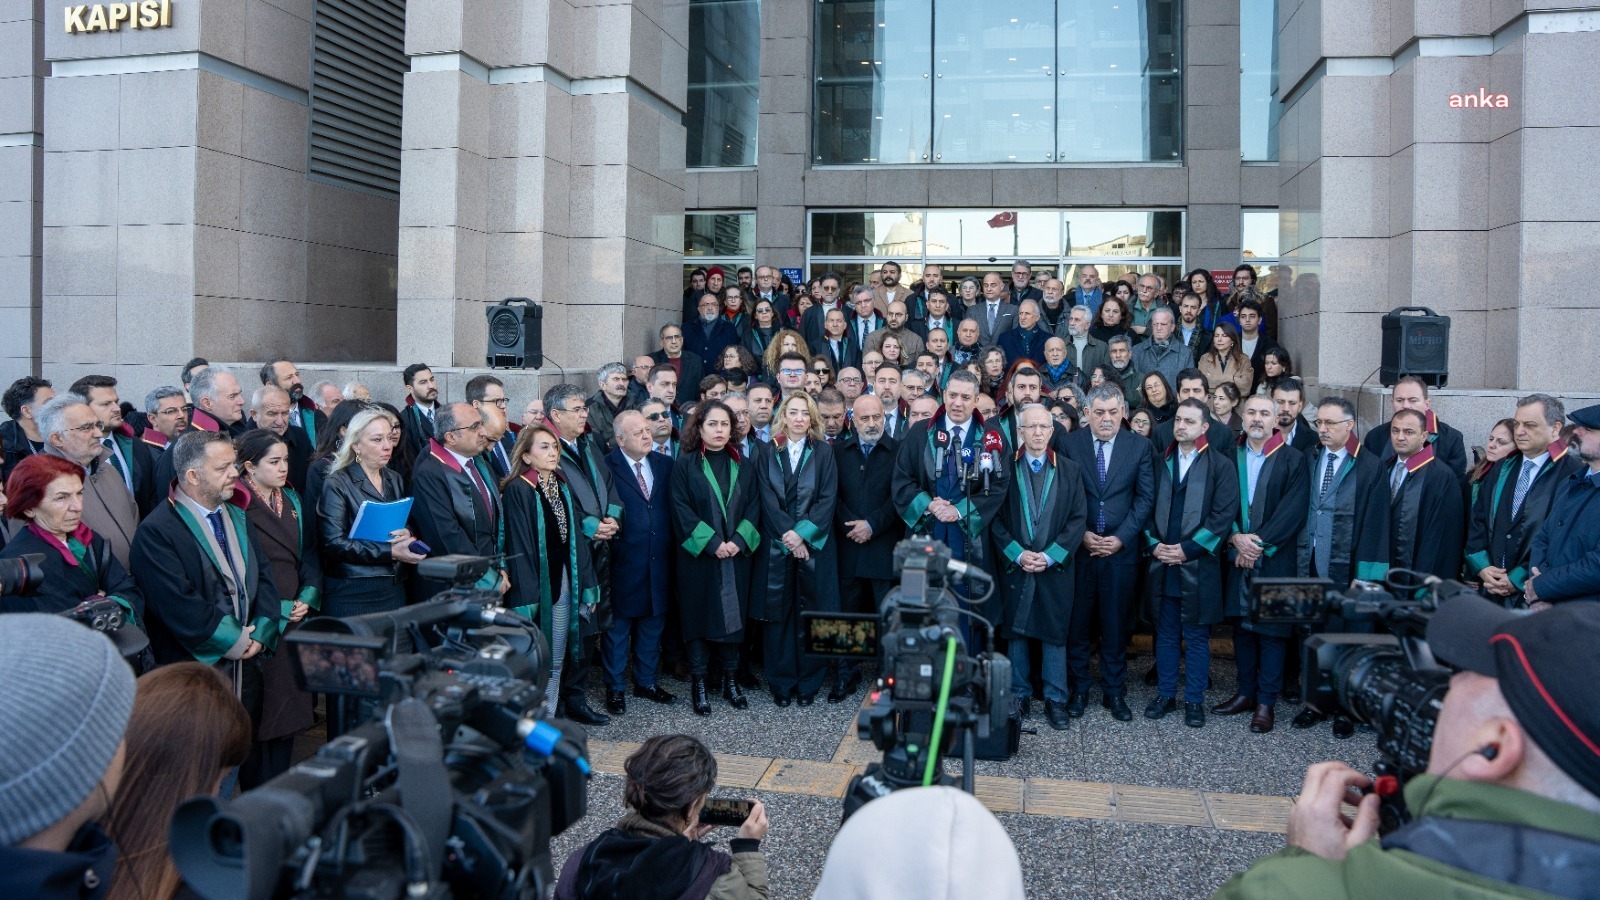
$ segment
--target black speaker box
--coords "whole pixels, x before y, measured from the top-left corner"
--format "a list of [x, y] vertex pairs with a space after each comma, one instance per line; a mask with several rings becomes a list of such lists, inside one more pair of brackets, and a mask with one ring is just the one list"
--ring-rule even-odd
[[542, 350], [542, 307], [527, 297], [512, 297], [486, 309], [488, 328], [486, 363], [489, 368], [541, 368], [544, 360]]
[[1382, 317], [1382, 350], [1379, 381], [1386, 387], [1393, 387], [1401, 376], [1416, 375], [1433, 387], [1443, 387], [1448, 383], [1450, 317], [1437, 315], [1430, 307], [1398, 307]]

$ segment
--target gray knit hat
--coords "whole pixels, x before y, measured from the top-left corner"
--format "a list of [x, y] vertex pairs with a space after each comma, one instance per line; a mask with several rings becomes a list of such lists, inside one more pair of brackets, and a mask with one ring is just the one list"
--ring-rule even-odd
[[133, 708], [136, 678], [110, 640], [101, 634], [61, 616], [38, 614], [0, 614], [0, 763], [0, 846], [12, 846], [55, 824], [79, 806], [101, 780], [117, 752]]

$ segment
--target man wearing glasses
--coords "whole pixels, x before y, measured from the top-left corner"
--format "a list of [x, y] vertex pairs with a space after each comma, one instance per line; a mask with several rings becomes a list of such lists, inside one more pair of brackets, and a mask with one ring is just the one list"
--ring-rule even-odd
[[814, 345], [823, 338], [825, 319], [828, 312], [838, 310], [842, 312], [841, 298], [842, 278], [836, 273], [827, 273], [820, 280], [820, 295], [814, 305], [805, 311], [800, 324], [801, 333], [808, 345]]
[[509, 400], [502, 381], [491, 375], [478, 375], [468, 381], [465, 392], [467, 402], [471, 404], [483, 418], [486, 442], [483, 456], [487, 461], [497, 484], [510, 474], [512, 453], [516, 438], [508, 421]]
[[128, 566], [132, 539], [140, 521], [140, 511], [133, 493], [122, 476], [110, 462], [113, 453], [101, 443], [103, 432], [99, 418], [84, 396], [69, 392], [55, 396], [36, 411], [35, 418], [44, 441], [43, 453], [61, 457], [85, 469], [82, 503], [82, 521], [96, 534], [104, 537], [113, 554], [124, 566]]
[[[440, 404], [434, 415], [434, 434], [424, 455], [417, 460], [412, 471], [411, 488], [414, 501], [412, 516], [418, 538], [430, 547], [430, 555], [496, 556], [500, 552], [498, 524], [500, 500], [491, 469], [482, 456], [488, 443], [483, 416], [471, 403]], [[414, 602], [428, 599], [450, 587], [449, 582], [418, 578], [414, 582]], [[476, 586], [480, 589], [498, 589], [502, 594], [509, 585], [502, 570], [490, 570]]]
[[674, 459], [678, 456], [679, 442], [674, 435], [674, 426], [671, 412], [665, 402], [657, 399], [651, 399], [644, 402], [640, 407], [650, 433], [652, 445], [651, 452], [660, 453]]
[[[682, 387], [686, 400], [698, 400], [698, 386], [704, 374], [704, 362], [698, 355], [684, 349], [684, 331], [679, 325], [669, 324], [659, 330], [660, 350], [650, 355], [657, 364], [669, 364], [677, 375], [676, 384]], [[651, 396], [659, 396], [653, 386], [654, 378], [652, 374]]]
[[[803, 390], [809, 362], [805, 356], [794, 352], [790, 352], [782, 355], [777, 362], [777, 377], [780, 393], [786, 396], [796, 391]], [[842, 316], [838, 317], [842, 324]]]

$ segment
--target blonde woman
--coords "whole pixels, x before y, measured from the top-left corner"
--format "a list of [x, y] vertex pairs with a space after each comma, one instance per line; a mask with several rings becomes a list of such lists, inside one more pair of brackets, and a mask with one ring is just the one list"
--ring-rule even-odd
[[318, 501], [318, 532], [321, 542], [324, 576], [322, 614], [343, 617], [397, 609], [406, 603], [400, 564], [415, 564], [425, 558], [409, 549], [414, 538], [406, 527], [390, 533], [388, 543], [353, 539], [349, 536], [363, 502], [392, 503], [405, 497], [404, 479], [387, 465], [395, 448], [394, 430], [399, 426], [398, 418], [380, 408], [368, 408], [353, 417], [333, 461]]

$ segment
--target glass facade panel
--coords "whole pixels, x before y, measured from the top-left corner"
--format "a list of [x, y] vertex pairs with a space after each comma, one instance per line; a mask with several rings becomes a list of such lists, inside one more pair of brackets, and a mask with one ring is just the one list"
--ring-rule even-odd
[[1276, 161], [1278, 157], [1278, 126], [1281, 113], [1278, 78], [1277, 9], [1276, 0], [1240, 0], [1240, 46], [1241, 90], [1240, 101], [1242, 158], [1247, 161]]
[[1182, 256], [1182, 213], [1178, 211], [1070, 211], [1065, 214], [1065, 231], [1062, 242], [1066, 256], [1078, 258], [1161, 257], [1176, 258]]
[[1247, 210], [1242, 213], [1242, 256], [1244, 261], [1259, 265], [1259, 261], [1275, 262], [1279, 257], [1279, 212], [1275, 210]]
[[938, 0], [934, 5], [934, 160], [953, 163], [1048, 162], [1055, 158], [1054, 114], [1055, 92], [1055, 0], [1014, 0], [1006, 4], [953, 0]]
[[751, 166], [756, 160], [760, 33], [759, 28], [759, 0], [690, 0], [689, 62], [686, 125], [688, 167]]
[[811, 221], [813, 254], [820, 256], [897, 258], [923, 256], [923, 213], [919, 211], [865, 212], [821, 212], [812, 214]]
[[1053, 259], [1059, 256], [1061, 214], [1056, 211], [956, 211], [938, 210], [928, 212], [927, 247], [929, 257], [997, 257], [1007, 264], [1016, 257], [1031, 259], [1035, 257]]
[[1116, 162], [1169, 161], [1181, 158], [1181, 0], [934, 0], [818, 0], [817, 16], [814, 160], [822, 164], [899, 163]]
[[817, 16], [814, 156], [817, 162], [832, 164], [931, 162], [930, 138], [932, 95], [932, 21], [926, 0], [821, 0], [816, 4]]
[[686, 258], [708, 257], [723, 258], [729, 257], [750, 258], [754, 256], [755, 240], [755, 213], [692, 213], [685, 215], [684, 232], [684, 254]]

